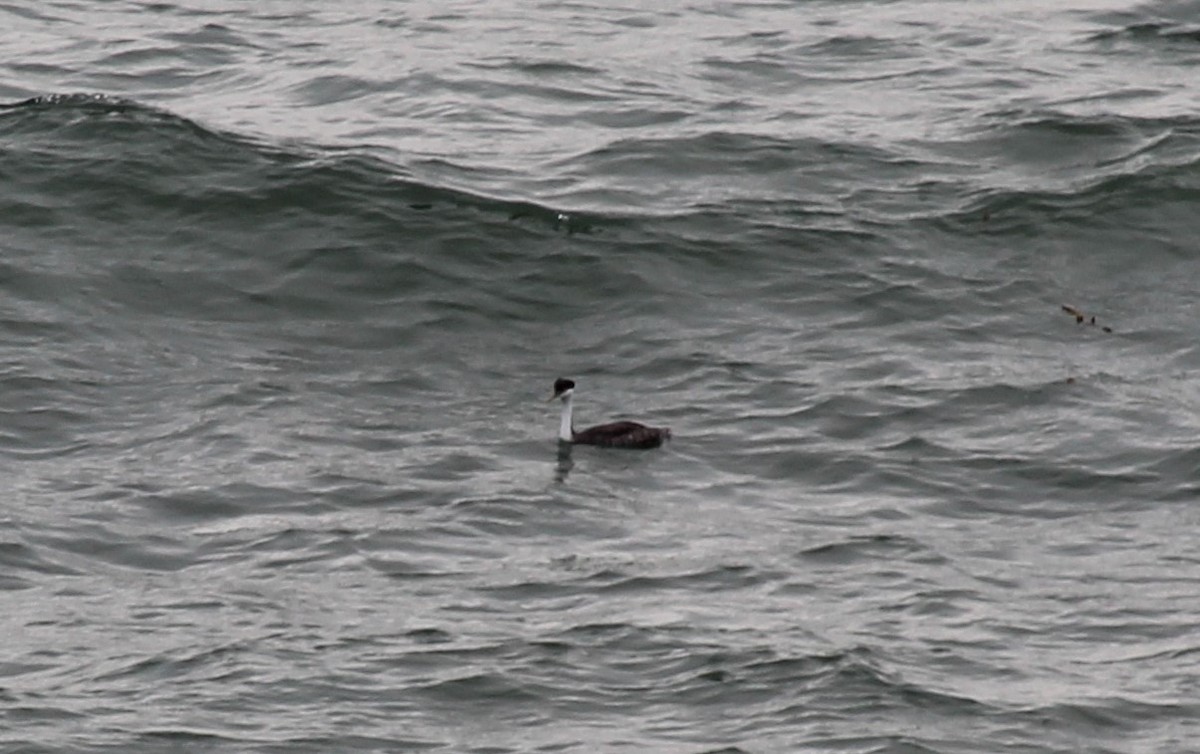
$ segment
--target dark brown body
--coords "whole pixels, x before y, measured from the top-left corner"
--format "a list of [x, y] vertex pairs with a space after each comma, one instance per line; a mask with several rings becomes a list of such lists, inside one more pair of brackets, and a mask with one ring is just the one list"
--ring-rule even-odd
[[663, 442], [671, 437], [670, 429], [650, 427], [631, 421], [621, 421], [596, 426], [580, 431], [573, 431], [573, 443], [618, 448], [645, 449], [659, 447]]

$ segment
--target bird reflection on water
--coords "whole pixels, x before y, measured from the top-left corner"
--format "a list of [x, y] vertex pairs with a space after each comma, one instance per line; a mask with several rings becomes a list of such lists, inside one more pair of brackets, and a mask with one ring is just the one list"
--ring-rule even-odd
[[572, 458], [572, 451], [573, 445], [568, 442], [559, 441], [557, 449], [557, 460], [555, 472], [555, 481], [559, 483], [565, 483], [574, 465]]

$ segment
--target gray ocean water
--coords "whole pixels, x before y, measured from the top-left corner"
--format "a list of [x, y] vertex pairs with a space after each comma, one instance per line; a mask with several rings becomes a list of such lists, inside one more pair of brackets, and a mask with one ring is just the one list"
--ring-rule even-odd
[[[592, 2], [0, 2], [0, 619], [0, 753], [95, 752], [1192, 752], [1200, 750], [1200, 327], [1200, 1], [1176, 2]], [[558, 446], [558, 406], [544, 401], [556, 376], [575, 378], [578, 425], [629, 417], [672, 428], [675, 440], [653, 452]]]

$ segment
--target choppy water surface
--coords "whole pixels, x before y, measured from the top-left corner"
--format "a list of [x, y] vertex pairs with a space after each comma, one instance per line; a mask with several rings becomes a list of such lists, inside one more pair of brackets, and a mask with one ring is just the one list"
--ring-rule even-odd
[[[1200, 733], [1199, 354], [1196, 341], [1200, 175], [1200, 3], [1079, 2], [1069, 3], [669, 3], [662, 7], [545, 3], [0, 4], [0, 451], [6, 493], [0, 513], [0, 752], [146, 751], [1189, 752]], [[576, 377], [579, 423], [631, 417], [674, 428], [669, 447], [645, 453], [557, 447], [557, 406], [542, 402], [557, 375]]]

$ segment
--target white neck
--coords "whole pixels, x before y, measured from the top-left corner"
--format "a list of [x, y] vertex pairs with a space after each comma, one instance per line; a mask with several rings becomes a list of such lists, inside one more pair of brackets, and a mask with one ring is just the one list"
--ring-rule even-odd
[[571, 442], [573, 438], [572, 405], [572, 396], [569, 394], [562, 399], [562, 409], [559, 433], [559, 439], [566, 442]]

